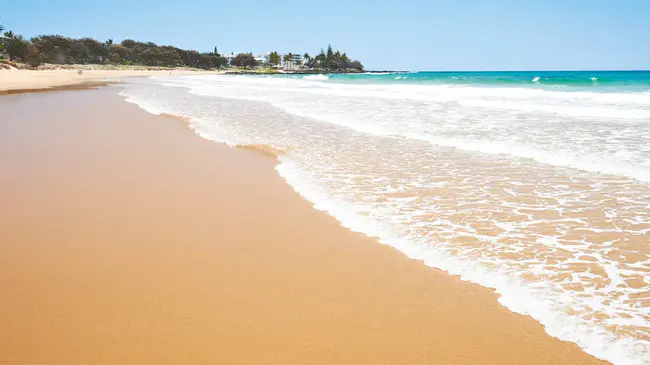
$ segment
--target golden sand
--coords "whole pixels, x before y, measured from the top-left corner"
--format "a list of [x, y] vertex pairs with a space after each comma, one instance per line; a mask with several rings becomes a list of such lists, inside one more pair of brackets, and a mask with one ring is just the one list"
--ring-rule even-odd
[[[38, 70], [0, 69], [0, 95], [6, 94], [23, 93], [27, 91], [45, 91], [49, 89], [55, 88], [74, 89], [76, 85], [87, 83], [104, 82], [106, 79], [141, 76], [156, 76], [177, 75], [216, 73], [219, 72], [177, 70], [173, 71], [167, 70], [84, 70], [82, 75], [78, 75], [76, 70]], [[86, 88], [82, 86], [79, 88]]]
[[366, 237], [346, 230], [325, 213], [316, 211], [277, 176], [273, 169], [276, 160], [255, 151], [232, 149], [197, 137], [185, 124], [173, 118], [150, 115], [116, 96], [116, 88], [5, 96], [0, 99], [0, 303], [0, 364], [593, 364], [602, 363], [582, 352], [576, 345], [549, 337], [537, 322], [502, 308], [493, 292], [432, 269]]

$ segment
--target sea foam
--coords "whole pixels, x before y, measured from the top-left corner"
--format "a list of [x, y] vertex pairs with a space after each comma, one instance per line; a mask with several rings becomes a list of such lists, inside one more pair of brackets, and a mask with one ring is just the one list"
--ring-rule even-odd
[[341, 225], [353, 231], [377, 238], [382, 243], [390, 246], [405, 254], [408, 258], [421, 261], [428, 266], [446, 271], [450, 274], [459, 276], [463, 280], [494, 289], [499, 296], [499, 302], [513, 312], [530, 316], [544, 325], [546, 332], [551, 336], [578, 344], [585, 352], [618, 365], [638, 365], [647, 364], [650, 359], [650, 344], [639, 343], [631, 339], [620, 338], [602, 329], [591, 327], [581, 323], [574, 318], [563, 314], [563, 309], [559, 308], [555, 302], [546, 300], [537, 293], [529, 289], [527, 284], [495, 269], [488, 269], [475, 262], [467, 261], [445, 254], [422, 242], [415, 242], [403, 239], [398, 235], [359, 213], [359, 208], [345, 202], [335, 200], [323, 193], [319, 187], [311, 182], [308, 174], [289, 158], [282, 158], [276, 170], [301, 196], [312, 203], [315, 209], [325, 211], [339, 221]]
[[303, 76], [303, 79], [307, 80], [320, 81], [324, 81], [329, 79], [329, 77], [325, 75], [319, 74], [317, 75], [311, 75]]
[[[618, 248], [618, 241], [639, 242], [650, 232], [647, 129], [650, 101], [644, 93], [600, 93], [429, 85], [341, 84], [304, 79], [214, 76], [210, 77], [156, 78], [127, 84], [122, 95], [151, 112], [190, 116], [190, 125], [201, 137], [234, 145], [265, 145], [285, 152], [279, 155], [278, 173], [316, 208], [327, 212], [350, 229], [369, 235], [417, 260], [486, 287], [495, 288], [501, 304], [518, 313], [527, 314], [542, 323], [550, 335], [576, 343], [587, 352], [616, 364], [642, 364], [650, 362], [650, 344], [644, 338], [650, 313], [636, 297], [650, 287], [642, 272], [650, 263], [641, 251], [632, 260], [625, 259], [633, 246]], [[573, 265], [590, 267], [588, 271], [571, 269]], [[642, 278], [632, 287], [627, 278]], [[179, 87], [160, 87], [170, 82]]]

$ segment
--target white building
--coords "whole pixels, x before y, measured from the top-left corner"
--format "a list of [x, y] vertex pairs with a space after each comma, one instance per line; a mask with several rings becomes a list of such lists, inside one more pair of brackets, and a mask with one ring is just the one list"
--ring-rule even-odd
[[232, 60], [237, 56], [233, 53], [229, 54], [225, 54], [221, 55], [227, 60], [227, 65], [230, 66], [232, 65]]
[[[285, 62], [284, 58], [287, 53], [279, 53], [280, 58], [280, 62], [279, 67], [285, 69], [295, 69], [299, 67], [303, 64], [303, 58], [301, 54], [292, 54], [292, 62]], [[265, 64], [267, 62], [267, 58], [270, 52], [266, 52], [268, 53], [254, 55], [255, 60], [261, 65]], [[222, 54], [223, 57], [226, 58], [228, 66], [232, 66], [232, 60], [239, 54], [231, 52], [230, 54]]]
[[280, 56], [280, 67], [281, 67], [285, 69], [295, 69], [299, 67], [303, 64], [303, 58], [301, 54], [296, 53], [292, 53], [292, 61], [289, 62], [285, 62], [284, 58], [287, 53], [281, 53]]
[[264, 56], [260, 55], [255, 55], [254, 57], [255, 59], [261, 67], [266, 61], [266, 58]]

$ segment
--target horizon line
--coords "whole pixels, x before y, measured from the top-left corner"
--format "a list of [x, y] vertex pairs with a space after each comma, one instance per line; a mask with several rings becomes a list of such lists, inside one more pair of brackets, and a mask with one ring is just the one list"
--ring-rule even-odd
[[369, 69], [365, 72], [407, 72], [411, 73], [422, 72], [438, 72], [442, 73], [447, 72], [650, 72], [650, 69], [527, 69], [501, 70], [497, 69], [481, 70], [428, 70], [424, 69], [418, 70], [400, 70], [378, 69]]

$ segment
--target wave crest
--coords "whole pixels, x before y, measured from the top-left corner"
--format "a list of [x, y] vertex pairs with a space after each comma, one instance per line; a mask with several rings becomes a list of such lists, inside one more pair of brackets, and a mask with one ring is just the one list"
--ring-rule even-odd
[[325, 75], [321, 74], [316, 74], [318, 75], [311, 75], [303, 76], [303, 79], [307, 80], [320, 81], [324, 81], [329, 79], [329, 77]]

